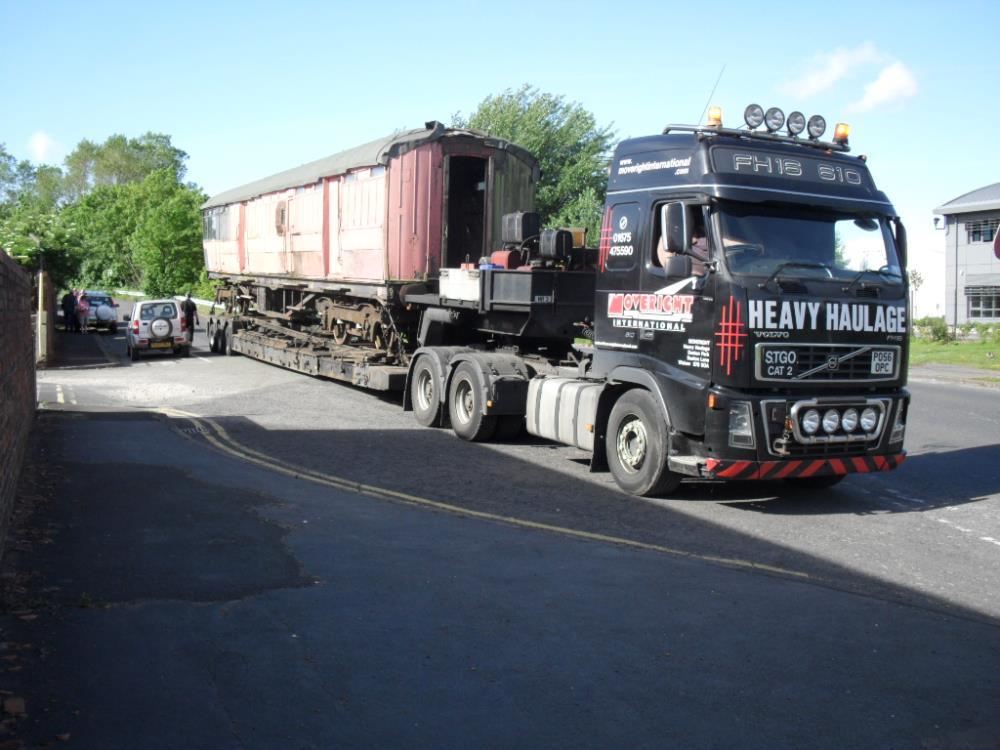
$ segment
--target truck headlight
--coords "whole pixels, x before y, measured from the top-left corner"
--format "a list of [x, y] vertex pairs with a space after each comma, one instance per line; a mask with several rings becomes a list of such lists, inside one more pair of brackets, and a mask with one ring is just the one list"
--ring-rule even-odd
[[829, 409], [823, 414], [822, 424], [823, 430], [829, 434], [834, 433], [840, 425], [840, 416], [838, 411], [834, 409]]
[[900, 402], [896, 412], [896, 416], [889, 440], [890, 443], [900, 443], [904, 440], [905, 428], [905, 406], [903, 402]]
[[755, 448], [755, 441], [751, 405], [747, 402], [732, 402], [729, 409], [729, 446], [743, 448]]

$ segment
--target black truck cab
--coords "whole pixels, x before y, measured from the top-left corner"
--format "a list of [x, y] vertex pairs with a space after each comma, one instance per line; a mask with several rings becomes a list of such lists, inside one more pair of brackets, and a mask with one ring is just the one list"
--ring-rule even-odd
[[[661, 135], [623, 141], [614, 154], [601, 236], [595, 310], [593, 376], [646, 388], [667, 419], [669, 471], [711, 478], [748, 479], [793, 478], [830, 485], [849, 473], [895, 468], [901, 461], [906, 408], [907, 306], [904, 229], [890, 201], [875, 186], [864, 158], [848, 155], [845, 141], [832, 143], [719, 127], [671, 126]], [[617, 439], [611, 424], [605, 440]]]

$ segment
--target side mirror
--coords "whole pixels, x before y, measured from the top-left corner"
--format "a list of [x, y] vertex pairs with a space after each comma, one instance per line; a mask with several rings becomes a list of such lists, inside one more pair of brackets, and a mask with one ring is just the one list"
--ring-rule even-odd
[[685, 253], [689, 243], [687, 223], [686, 219], [687, 213], [685, 206], [678, 202], [672, 202], [664, 205], [661, 209], [661, 231], [664, 238], [667, 252], [679, 254]]
[[904, 269], [906, 266], [907, 244], [906, 230], [900, 219], [896, 218], [894, 221], [896, 240], [897, 246], [900, 256], [900, 264]]
[[673, 255], [667, 259], [664, 270], [668, 277], [683, 278], [687, 278], [693, 275], [692, 260], [691, 255]]

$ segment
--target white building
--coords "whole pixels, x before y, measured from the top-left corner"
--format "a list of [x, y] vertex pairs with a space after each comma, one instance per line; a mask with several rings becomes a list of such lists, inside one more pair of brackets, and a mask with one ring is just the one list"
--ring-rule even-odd
[[980, 322], [987, 323], [1000, 323], [1000, 195], [1000, 183], [995, 183], [958, 197], [935, 209], [934, 213], [943, 217], [946, 225], [946, 297], [945, 302], [946, 320], [949, 325]]

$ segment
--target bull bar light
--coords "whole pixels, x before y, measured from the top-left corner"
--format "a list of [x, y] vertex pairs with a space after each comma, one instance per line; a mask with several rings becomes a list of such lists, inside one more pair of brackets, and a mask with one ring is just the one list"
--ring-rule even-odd
[[815, 409], [809, 409], [803, 416], [801, 422], [802, 431], [807, 435], [812, 436], [818, 431], [821, 419], [819, 412]]

